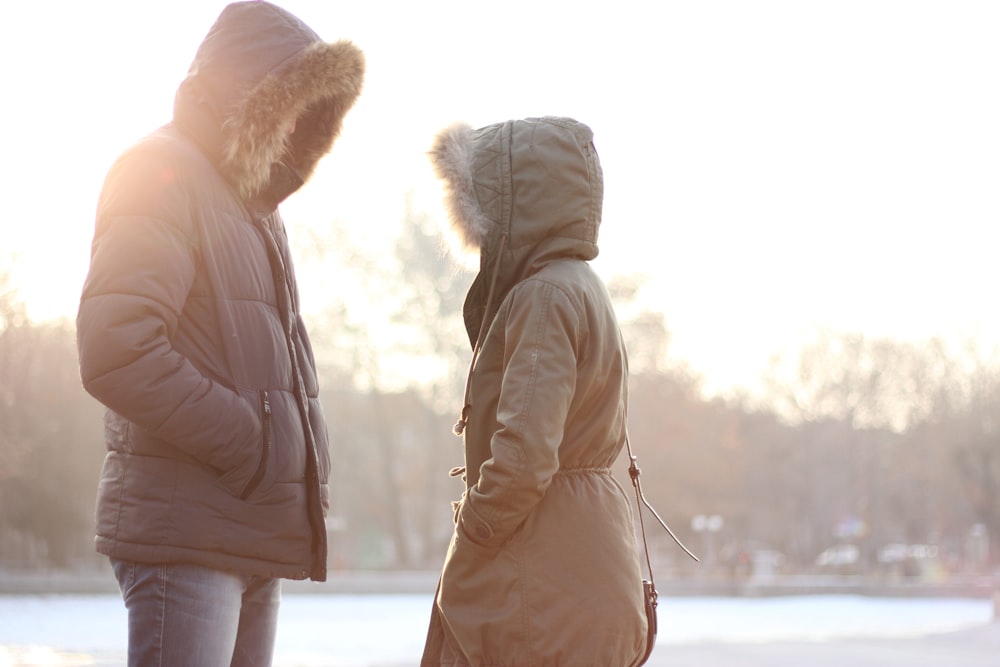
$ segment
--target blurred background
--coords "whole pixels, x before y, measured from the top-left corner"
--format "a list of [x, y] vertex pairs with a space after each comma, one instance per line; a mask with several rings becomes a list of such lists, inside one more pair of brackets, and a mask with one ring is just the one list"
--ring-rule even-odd
[[[992, 574], [1000, 544], [1000, 375], [995, 358], [973, 348], [948, 348], [937, 340], [915, 343], [848, 333], [825, 333], [788, 358], [779, 359], [757, 395], [706, 396], [695, 368], [671, 356], [668, 315], [635, 307], [636, 281], [611, 280], [631, 356], [630, 433], [641, 466], [646, 496], [675, 531], [703, 560], [696, 565], [649, 523], [659, 566], [679, 577], [733, 579], [803, 573], [862, 576], [883, 581], [955, 582]], [[446, 472], [462, 462], [461, 441], [452, 434], [470, 351], [461, 324], [461, 301], [472, 274], [442, 257], [440, 243], [427, 218], [414, 214], [403, 221], [405, 231], [391, 253], [399, 269], [376, 268], [389, 262], [331, 242], [313, 260], [319, 241], [302, 250], [304, 272], [316, 261], [361, 274], [371, 303], [386, 307], [393, 332], [380, 341], [346, 304], [310, 316], [331, 436], [333, 461], [330, 565], [333, 570], [434, 569], [440, 565], [451, 530], [450, 502], [461, 494], [461, 485]], [[102, 561], [93, 552], [93, 504], [103, 453], [102, 408], [79, 387], [72, 320], [33, 321], [6, 276], [1, 278], [0, 307], [0, 567], [7, 569], [88, 569]], [[626, 461], [617, 470], [627, 485]]]
[[[599, 271], [612, 290], [631, 357], [630, 429], [648, 499], [703, 562], [691, 563], [656, 527], [650, 530], [658, 582], [664, 590], [734, 594], [748, 591], [884, 593], [917, 586], [926, 594], [989, 595], [1000, 554], [1000, 312], [996, 306], [1000, 157], [1000, 9], [995, 3], [926, 1], [648, 3], [628, 0], [596, 8], [565, 2], [507, 2], [503, 12], [458, 2], [282, 3], [328, 39], [351, 38], [369, 54], [366, 87], [332, 152], [308, 186], [283, 205], [319, 363], [333, 456], [330, 566], [334, 574], [437, 571], [451, 531], [450, 503], [462, 490], [446, 471], [462, 463], [460, 441], [452, 435], [470, 353], [459, 313], [476, 261], [453, 250], [425, 152], [437, 130], [458, 119], [477, 126], [529, 115], [570, 114], [593, 126], [607, 181]], [[91, 576], [114, 586], [93, 549], [93, 502], [103, 454], [102, 410], [79, 386], [73, 319], [86, 270], [94, 207], [104, 174], [121, 149], [169, 118], [174, 90], [223, 2], [136, 3], [105, 1], [56, 5], [18, 3], [0, 27], [0, 60], [12, 91], [0, 112], [5, 151], [0, 177], [5, 207], [0, 262], [0, 579], [6, 591], [72, 589]]]

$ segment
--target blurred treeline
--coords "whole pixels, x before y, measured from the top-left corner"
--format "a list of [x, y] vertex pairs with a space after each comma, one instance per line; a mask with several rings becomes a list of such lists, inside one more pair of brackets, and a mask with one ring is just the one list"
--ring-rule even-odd
[[[962, 572], [985, 571], [993, 559], [973, 538], [1000, 546], [1000, 373], [995, 352], [968, 345], [957, 350], [935, 340], [918, 343], [869, 338], [858, 334], [820, 333], [793, 358], [775, 360], [763, 396], [703, 397], [696, 371], [669, 357], [669, 315], [642, 309], [636, 298], [642, 279], [625, 277], [609, 281], [631, 355], [630, 435], [640, 463], [646, 496], [680, 537], [703, 556], [706, 567], [729, 565], [737, 553], [763, 549], [784, 553], [786, 570], [813, 568], [816, 556], [836, 543], [856, 545], [862, 571], [876, 571], [879, 551], [888, 544], [933, 544], [948, 569]], [[300, 283], [319, 281], [330, 305], [310, 319], [332, 444], [331, 566], [346, 569], [439, 567], [451, 529], [451, 501], [460, 495], [461, 483], [447, 472], [462, 463], [460, 440], [450, 433], [459, 408], [470, 351], [461, 316], [462, 300], [474, 273], [449, 258], [442, 239], [426, 216], [409, 212], [393, 254], [361, 250], [336, 228], [325, 238], [298, 229]], [[0, 567], [87, 567], [100, 562], [92, 549], [93, 505], [104, 450], [101, 407], [80, 387], [72, 322], [33, 323], [0, 266]], [[647, 522], [660, 562], [683, 564], [683, 558]], [[695, 516], [721, 516], [712, 535], [694, 533]], [[627, 485], [624, 457], [617, 472]]]

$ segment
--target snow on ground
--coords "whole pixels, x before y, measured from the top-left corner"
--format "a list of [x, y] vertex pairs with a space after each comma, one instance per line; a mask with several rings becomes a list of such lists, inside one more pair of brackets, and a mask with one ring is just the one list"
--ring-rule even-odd
[[[674, 659], [702, 650], [697, 646], [713, 646], [709, 654], [699, 653], [704, 667], [718, 654], [720, 664], [778, 664], [777, 654], [787, 655], [794, 665], [810, 646], [833, 648], [848, 640], [856, 653], [897, 645], [903, 640], [959, 631], [977, 632], [990, 625], [994, 607], [988, 599], [954, 599], [871, 598], [858, 596], [804, 596], [767, 598], [661, 597], [659, 611], [660, 632], [652, 664], [679, 665]], [[416, 665], [423, 644], [431, 596], [424, 595], [291, 595], [283, 598], [274, 667], [364, 667]], [[0, 667], [108, 667], [124, 664], [126, 615], [120, 599], [114, 595], [0, 596]], [[765, 662], [739, 662], [731, 654], [735, 645], [750, 647], [741, 655], [766, 654]], [[1000, 665], [1000, 653], [996, 659], [976, 664]], [[820, 664], [811, 658], [800, 664]], [[860, 664], [853, 653], [852, 665]]]

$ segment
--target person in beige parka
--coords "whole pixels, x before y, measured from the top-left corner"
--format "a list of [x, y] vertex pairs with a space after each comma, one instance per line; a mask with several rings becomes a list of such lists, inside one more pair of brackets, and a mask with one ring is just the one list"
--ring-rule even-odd
[[453, 224], [467, 245], [480, 251], [481, 269], [468, 294], [463, 313], [474, 351], [463, 411], [455, 432], [464, 435], [466, 491], [455, 509], [455, 530], [443, 566], [422, 661], [423, 666], [631, 666], [643, 657], [647, 629], [631, 505], [610, 471], [624, 445], [628, 361], [607, 289], [587, 262], [597, 256], [604, 179], [590, 128], [570, 118], [545, 117], [509, 121], [477, 129], [459, 123], [438, 134], [430, 157], [447, 190], [447, 204]]

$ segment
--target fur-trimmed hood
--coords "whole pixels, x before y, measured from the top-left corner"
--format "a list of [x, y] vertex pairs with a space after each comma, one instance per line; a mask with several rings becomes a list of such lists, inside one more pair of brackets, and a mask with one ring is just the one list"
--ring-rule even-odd
[[[495, 310], [511, 287], [552, 260], [572, 258], [589, 261], [598, 255], [597, 241], [603, 206], [603, 175], [590, 127], [571, 118], [545, 117], [506, 121], [477, 129], [459, 122], [438, 133], [430, 152], [431, 161], [446, 190], [446, 208], [453, 226], [468, 248], [480, 250], [480, 272], [470, 289], [465, 308], [466, 325], [473, 343], [483, 318], [494, 314], [485, 312], [489, 283], [497, 271], [496, 288], [491, 310]], [[497, 252], [504, 255], [495, 263]]]
[[[320, 158], [329, 152], [340, 131], [343, 119], [361, 92], [365, 66], [363, 52], [347, 39], [327, 44], [310, 28], [286, 10], [261, 0], [232, 3], [225, 8], [201, 44], [175, 99], [175, 119], [205, 149], [244, 199], [261, 199], [274, 206], [308, 180]], [[295, 121], [295, 132], [289, 138], [285, 129]]]
[[507, 232], [512, 246], [560, 235], [596, 245], [603, 198], [603, 179], [590, 128], [570, 118], [544, 117], [508, 121], [475, 129], [464, 123], [455, 124], [438, 133], [430, 153], [437, 175], [444, 181], [447, 194], [446, 204], [453, 226], [467, 246], [481, 250], [488, 248], [492, 239]]

